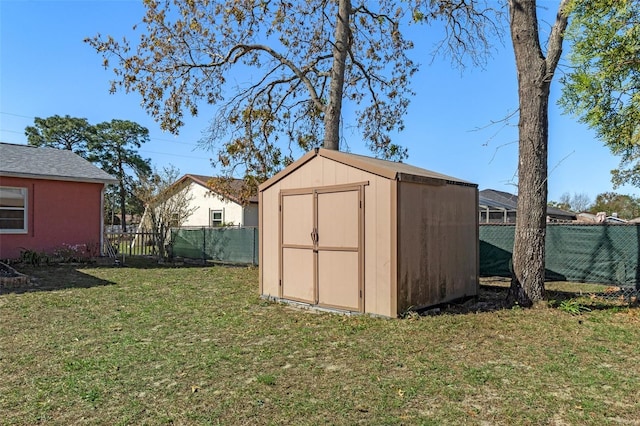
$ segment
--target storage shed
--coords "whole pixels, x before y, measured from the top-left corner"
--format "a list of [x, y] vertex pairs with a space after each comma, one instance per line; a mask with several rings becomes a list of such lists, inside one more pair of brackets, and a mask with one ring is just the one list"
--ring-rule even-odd
[[308, 153], [259, 186], [260, 293], [268, 299], [293, 301], [324, 308], [394, 317], [408, 310], [430, 306], [478, 294], [478, 185], [409, 165], [326, 149], [317, 149]]

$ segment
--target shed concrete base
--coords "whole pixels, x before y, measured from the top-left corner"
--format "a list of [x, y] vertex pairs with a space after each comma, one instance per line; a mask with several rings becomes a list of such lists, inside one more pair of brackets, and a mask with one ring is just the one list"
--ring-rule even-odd
[[364, 315], [376, 318], [383, 318], [388, 319], [389, 317], [376, 314], [353, 311], [343, 310], [335, 308], [328, 308], [297, 301], [290, 300], [268, 295], [261, 295], [260, 298], [273, 302], [285, 304], [294, 308], [301, 310], [306, 310], [315, 313], [328, 313], [349, 316], [359, 316]]

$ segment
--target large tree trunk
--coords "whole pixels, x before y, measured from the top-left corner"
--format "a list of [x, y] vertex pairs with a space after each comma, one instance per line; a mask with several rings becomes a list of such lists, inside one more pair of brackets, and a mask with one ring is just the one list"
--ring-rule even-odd
[[559, 15], [549, 38], [547, 59], [540, 48], [535, 0], [510, 0], [510, 26], [518, 76], [519, 100], [519, 148], [517, 217], [513, 253], [513, 271], [509, 299], [523, 306], [530, 306], [545, 297], [544, 283], [547, 189], [548, 117], [548, 106], [551, 81], [561, 53], [563, 33], [567, 23], [564, 13], [565, 0], [561, 1]]
[[324, 121], [325, 133], [323, 146], [328, 149], [339, 150], [341, 109], [346, 66], [346, 59], [349, 46], [350, 34], [350, 26], [351, 4], [350, 0], [339, 0], [338, 11], [338, 15], [336, 20], [335, 37], [335, 44], [333, 50], [333, 62], [332, 66], [328, 105], [326, 107]]

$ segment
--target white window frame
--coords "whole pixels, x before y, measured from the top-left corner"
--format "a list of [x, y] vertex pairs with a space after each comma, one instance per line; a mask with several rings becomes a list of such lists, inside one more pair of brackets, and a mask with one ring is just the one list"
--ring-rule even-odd
[[[224, 209], [211, 209], [209, 214], [210, 218], [210, 223], [211, 227], [222, 227], [224, 224]], [[219, 212], [220, 216], [219, 224], [216, 224], [217, 221], [214, 222], [214, 214], [215, 214]]]
[[23, 208], [9, 207], [1, 207], [0, 205], [0, 210], [8, 210], [12, 211], [21, 210], [23, 211], [23, 228], [19, 229], [12, 229], [0, 228], [0, 234], [24, 234], [28, 233], [28, 190], [26, 187], [22, 187], [0, 186], [0, 189], [5, 189], [18, 190], [21, 192], [23, 200]]
[[171, 216], [169, 222], [169, 228], [177, 228], [181, 225], [180, 222], [180, 214], [178, 213], [171, 213]]

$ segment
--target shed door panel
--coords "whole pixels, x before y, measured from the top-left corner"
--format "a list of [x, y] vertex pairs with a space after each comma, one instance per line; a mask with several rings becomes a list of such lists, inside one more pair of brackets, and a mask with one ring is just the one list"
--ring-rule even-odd
[[315, 304], [315, 298], [314, 259], [314, 254], [313, 250], [292, 248], [283, 248], [283, 263], [282, 294], [283, 298]]
[[284, 246], [293, 245], [304, 246], [313, 249], [313, 241], [311, 237], [311, 233], [314, 227], [313, 201], [313, 193], [307, 194], [298, 194], [286, 195], [282, 197], [282, 242]]
[[340, 192], [318, 193], [318, 244], [319, 248], [328, 247], [358, 249], [359, 241], [359, 191], [344, 191]]
[[311, 234], [313, 230], [314, 218], [314, 196], [312, 192], [305, 194], [291, 194], [282, 196], [282, 213], [281, 217], [282, 241], [281, 297], [309, 303], [316, 304], [315, 287], [314, 246]]
[[317, 192], [317, 224], [318, 238], [317, 242], [318, 260], [318, 304], [327, 306], [343, 308], [355, 311], [359, 311], [361, 307], [360, 300], [360, 256], [359, 252], [360, 240], [360, 190], [349, 190], [336, 192]]
[[359, 256], [358, 252], [339, 251], [319, 251], [318, 256], [318, 304], [332, 307], [345, 308], [354, 311], [360, 311], [359, 261]]

